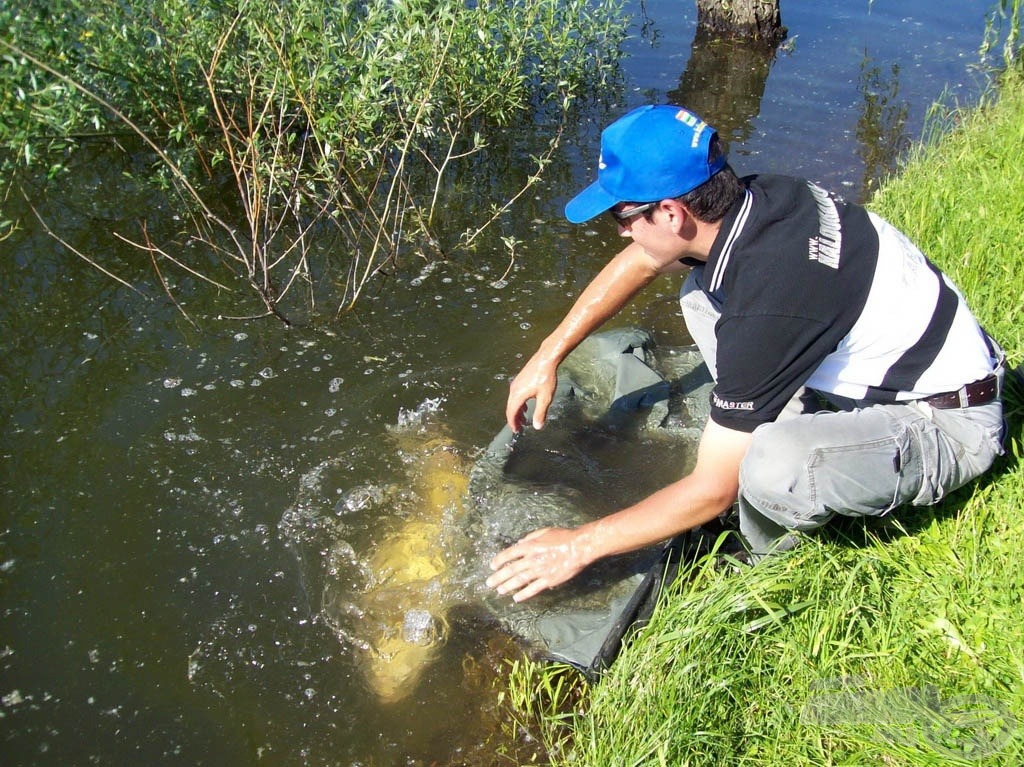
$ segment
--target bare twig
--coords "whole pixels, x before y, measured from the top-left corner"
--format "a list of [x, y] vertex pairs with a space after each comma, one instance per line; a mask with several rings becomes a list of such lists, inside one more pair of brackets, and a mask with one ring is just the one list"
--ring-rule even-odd
[[[187, 321], [191, 324], [193, 328], [198, 329], [198, 326], [176, 299], [173, 294], [159, 267], [156, 257], [157, 248], [147, 248], [155, 272], [168, 298]], [[141, 226], [144, 239], [149, 243], [149, 237], [144, 220]]]
[[48, 225], [33, 205], [29, 201], [28, 205], [47, 234], [67, 249], [102, 273], [146, 299], [151, 301], [151, 297], [140, 291], [133, 285], [111, 272], [77, 249], [54, 232]]
[[503, 282], [513, 269], [515, 262], [515, 247], [517, 243], [515, 237], [511, 236], [502, 238], [509, 250], [509, 262], [505, 271], [498, 280], [498, 282]]
[[146, 251], [151, 255], [158, 254], [170, 261], [180, 268], [201, 280], [213, 286], [231, 293], [230, 288], [195, 270], [169, 254], [164, 250], [153, 244], [145, 231], [145, 223], [143, 220], [142, 224], [145, 242], [136, 242], [117, 232], [112, 232], [113, 236], [125, 243], [144, 251]]

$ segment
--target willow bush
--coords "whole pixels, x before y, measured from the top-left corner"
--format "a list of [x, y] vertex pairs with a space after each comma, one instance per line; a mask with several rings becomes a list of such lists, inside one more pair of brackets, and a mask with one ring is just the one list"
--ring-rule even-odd
[[[314, 0], [162, 0], [26, 0], [0, 8], [0, 149], [5, 175], [18, 165], [59, 175], [70, 151], [82, 140], [133, 135], [155, 159], [150, 178], [173, 192], [190, 217], [192, 237], [206, 244], [217, 265], [180, 262], [141, 228], [129, 239], [152, 256], [222, 284], [240, 280], [256, 289], [267, 311], [282, 317], [282, 301], [294, 285], [308, 283], [311, 270], [335, 273], [343, 307], [352, 305], [371, 276], [411, 244], [440, 256], [472, 243], [478, 231], [437, 233], [433, 216], [456, 169], [487, 148], [495, 132], [518, 121], [545, 127], [549, 152], [530, 159], [526, 187], [535, 182], [558, 141], [567, 112], [578, 97], [610, 76], [624, 26], [617, 2], [574, 0], [371, 0], [331, 3]], [[312, 247], [313, 236], [327, 230], [339, 237], [345, 257], [331, 262]], [[481, 229], [522, 193], [522, 189], [477, 215]]]

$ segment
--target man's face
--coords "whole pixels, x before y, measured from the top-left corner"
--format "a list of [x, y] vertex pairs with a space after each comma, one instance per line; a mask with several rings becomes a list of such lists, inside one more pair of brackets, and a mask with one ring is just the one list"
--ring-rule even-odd
[[686, 213], [679, 204], [672, 205], [670, 200], [651, 203], [619, 203], [609, 211], [616, 222], [620, 236], [631, 239], [643, 248], [646, 253], [661, 264], [670, 264], [686, 254], [686, 243], [679, 235], [680, 216]]

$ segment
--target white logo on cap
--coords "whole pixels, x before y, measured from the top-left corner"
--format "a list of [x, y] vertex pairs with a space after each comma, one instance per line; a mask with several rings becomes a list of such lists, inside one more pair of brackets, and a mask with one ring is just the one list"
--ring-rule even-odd
[[603, 154], [602, 152], [599, 156], [599, 165], [598, 163], [599, 170], [603, 170], [607, 168], [607, 166], [603, 158]]
[[691, 148], [697, 148], [700, 142], [700, 138], [704, 130], [707, 126], [705, 122], [686, 110], [681, 109], [676, 113], [675, 118], [690, 127], [694, 132], [691, 142]]

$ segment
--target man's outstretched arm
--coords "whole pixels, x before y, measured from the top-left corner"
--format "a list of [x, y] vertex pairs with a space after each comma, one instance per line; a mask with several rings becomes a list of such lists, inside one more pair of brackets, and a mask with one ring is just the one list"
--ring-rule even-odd
[[526, 402], [532, 398], [537, 398], [532, 422], [535, 428], [542, 428], [556, 388], [558, 366], [572, 350], [622, 308], [644, 287], [666, 270], [633, 242], [621, 251], [598, 273], [581, 294], [563, 320], [548, 337], [512, 381], [506, 408], [506, 417], [509, 427], [518, 432], [525, 424]]
[[661, 541], [710, 521], [734, 502], [737, 496], [739, 468], [750, 444], [751, 435], [720, 426], [709, 420], [701, 438], [696, 465], [692, 473], [628, 508], [573, 529], [548, 528], [532, 532], [517, 543], [496, 555], [491, 563], [493, 572], [486, 584], [502, 594], [513, 593], [514, 601], [522, 601], [572, 578], [594, 561], [608, 556], [638, 549]]

